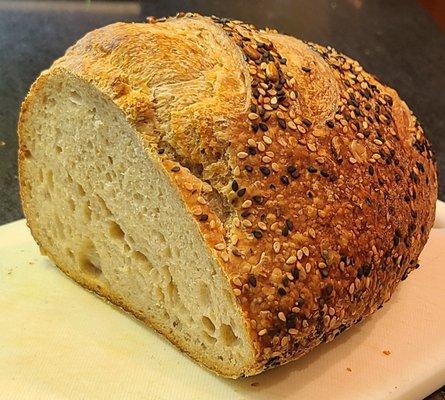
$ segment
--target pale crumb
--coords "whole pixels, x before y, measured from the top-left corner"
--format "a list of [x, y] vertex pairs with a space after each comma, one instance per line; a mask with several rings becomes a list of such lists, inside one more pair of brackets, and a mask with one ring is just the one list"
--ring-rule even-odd
[[383, 353], [384, 354], [388, 356], [392, 353], [388, 350], [384, 350]]

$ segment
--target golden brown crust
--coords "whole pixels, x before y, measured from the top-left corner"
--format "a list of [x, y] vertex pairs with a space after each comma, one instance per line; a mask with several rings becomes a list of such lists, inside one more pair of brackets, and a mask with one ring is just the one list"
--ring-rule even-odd
[[114, 100], [123, 110], [139, 132], [148, 151], [160, 160], [182, 193], [184, 201], [195, 217], [203, 235], [231, 282], [257, 351], [257, 363], [246, 370], [246, 376], [298, 358], [321, 342], [331, 339], [378, 308], [389, 299], [396, 286], [417, 264], [418, 256], [426, 241], [433, 222], [437, 183], [433, 154], [418, 122], [395, 91], [381, 84], [352, 60], [334, 50], [254, 27], [237, 21], [186, 14], [184, 18], [174, 18], [148, 24], [115, 24], [89, 34], [69, 50], [52, 68], [64, 68], [89, 81]]

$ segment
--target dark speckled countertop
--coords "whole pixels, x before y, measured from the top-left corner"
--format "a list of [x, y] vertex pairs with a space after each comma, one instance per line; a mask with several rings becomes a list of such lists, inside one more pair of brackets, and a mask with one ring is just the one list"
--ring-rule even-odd
[[[22, 217], [18, 196], [16, 150], [16, 123], [20, 105], [29, 87], [40, 71], [48, 67], [54, 59], [62, 55], [65, 49], [84, 34], [93, 29], [117, 21], [143, 21], [147, 15], [162, 16], [175, 14], [179, 11], [192, 11], [240, 19], [262, 26], [270, 26], [299, 38], [332, 46], [360, 61], [364, 68], [377, 76], [385, 83], [395, 88], [419, 118], [434, 147], [438, 161], [440, 188], [440, 199], [445, 199], [445, 36], [422, 7], [414, 0], [246, 0], [242, 1], [230, 0], [152, 1], [143, 2], [87, 1], [0, 1], [0, 225]], [[445, 400], [444, 387], [427, 399], [432, 400]]]

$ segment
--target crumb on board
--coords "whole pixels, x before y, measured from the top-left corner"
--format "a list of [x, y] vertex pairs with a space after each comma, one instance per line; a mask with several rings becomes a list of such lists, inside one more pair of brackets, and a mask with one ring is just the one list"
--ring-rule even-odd
[[4, 147], [6, 144], [7, 143], [2, 140], [0, 140], [0, 147]]
[[259, 386], [259, 382], [252, 382], [251, 385], [252, 387], [256, 387]]
[[384, 355], [388, 356], [392, 353], [388, 350], [384, 350], [383, 353]]
[[349, 367], [348, 367], [345, 369], [349, 372], [352, 372], [352, 369]]

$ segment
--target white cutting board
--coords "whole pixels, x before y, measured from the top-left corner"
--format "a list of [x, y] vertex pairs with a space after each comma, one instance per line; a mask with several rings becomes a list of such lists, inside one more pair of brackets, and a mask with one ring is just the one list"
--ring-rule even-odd
[[[23, 220], [0, 227], [0, 399], [115, 399], [216, 400], [220, 399], [341, 400], [421, 399], [445, 383], [445, 253], [445, 229], [434, 229], [421, 258], [422, 268], [413, 272], [385, 306], [373, 316], [328, 344], [322, 345], [302, 359], [259, 376], [235, 381], [217, 377], [197, 365], [158, 335], [124, 312], [83, 289], [69, 279], [40, 254]], [[445, 227], [445, 214], [441, 203], [437, 222]]]

